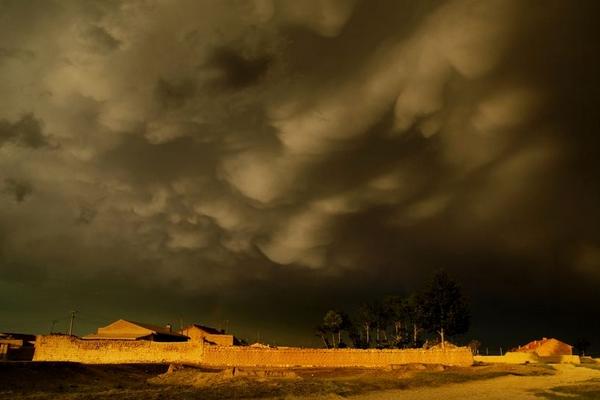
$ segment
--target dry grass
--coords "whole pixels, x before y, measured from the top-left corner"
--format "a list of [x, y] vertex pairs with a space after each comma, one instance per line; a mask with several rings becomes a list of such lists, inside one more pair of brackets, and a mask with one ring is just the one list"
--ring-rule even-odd
[[41, 399], [50, 398], [93, 398], [91, 397], [79, 397], [75, 395], [91, 395], [107, 391], [138, 390], [151, 386], [146, 382], [149, 377], [164, 373], [168, 366], [162, 365], [85, 365], [73, 363], [49, 362], [45, 363], [31, 362], [11, 362], [9, 363], [0, 363], [0, 399], [17, 398], [37, 398]]
[[187, 367], [166, 374], [167, 366], [155, 365], [85, 365], [70, 363], [0, 363], [0, 399], [90, 399], [115, 398], [127, 400], [156, 399], [199, 399], [206, 400], [230, 398], [240, 399], [263, 398], [348, 396], [377, 391], [395, 389], [407, 389], [424, 386], [432, 387], [477, 380], [484, 380], [508, 375], [533, 376], [553, 374], [553, 370], [544, 366], [496, 365], [461, 368], [446, 368], [439, 366], [404, 366], [387, 370], [359, 369], [295, 369], [291, 370], [271, 369], [243, 369], [236, 373], [232, 370], [222, 370]]

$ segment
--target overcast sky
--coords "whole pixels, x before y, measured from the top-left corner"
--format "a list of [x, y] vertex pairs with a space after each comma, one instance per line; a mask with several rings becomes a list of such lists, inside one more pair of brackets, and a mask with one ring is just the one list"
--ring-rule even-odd
[[0, 0], [0, 330], [46, 333], [55, 319], [57, 329], [64, 329], [69, 311], [80, 311], [75, 330], [81, 335], [122, 316], [155, 324], [183, 321], [228, 326], [241, 336], [286, 344], [317, 345], [313, 330], [327, 308], [352, 309], [363, 301], [419, 289], [435, 269], [444, 268], [461, 283], [473, 306], [473, 324], [469, 336], [489, 346], [514, 345], [547, 335], [573, 342], [577, 337], [600, 338], [600, 166], [597, 1], [539, 0], [355, 1], [351, 0], [107, 1]]

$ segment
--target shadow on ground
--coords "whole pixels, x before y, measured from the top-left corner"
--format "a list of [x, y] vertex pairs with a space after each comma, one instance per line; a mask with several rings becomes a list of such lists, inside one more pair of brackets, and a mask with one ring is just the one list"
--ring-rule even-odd
[[0, 363], [0, 399], [70, 400], [116, 398], [124, 400], [192, 399], [213, 400], [226, 398], [249, 399], [298, 397], [312, 397], [325, 398], [331, 396], [347, 396], [392, 389], [401, 390], [422, 387], [436, 387], [454, 383], [482, 380], [511, 375], [522, 376], [553, 375], [555, 370], [541, 366], [476, 366], [468, 368], [451, 368], [438, 365], [406, 365], [384, 370], [331, 368], [327, 369], [300, 368], [296, 369], [262, 369], [258, 368], [228, 369], [211, 369], [194, 366], [142, 365], [85, 365], [74, 363]]

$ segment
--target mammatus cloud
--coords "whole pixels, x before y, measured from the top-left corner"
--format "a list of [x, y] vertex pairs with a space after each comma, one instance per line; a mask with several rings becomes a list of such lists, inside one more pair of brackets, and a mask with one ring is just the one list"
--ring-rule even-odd
[[32, 192], [32, 188], [30, 184], [24, 181], [17, 181], [13, 179], [6, 178], [4, 182], [4, 192], [14, 198], [15, 201], [19, 203], [24, 201]]
[[42, 128], [40, 120], [36, 118], [31, 114], [25, 114], [13, 123], [5, 119], [0, 120], [0, 146], [7, 144], [12, 144], [17, 146], [28, 147], [34, 149], [47, 146], [49, 145], [48, 139], [42, 132]]
[[[149, 271], [148, 280], [182, 280], [188, 288], [209, 287], [214, 283], [235, 285], [240, 276], [255, 277], [280, 266], [337, 273], [400, 263], [408, 271], [430, 255], [494, 250], [535, 259], [549, 242], [559, 241], [564, 231], [544, 217], [558, 207], [553, 198], [570, 180], [555, 182], [549, 177], [578, 154], [577, 132], [567, 132], [569, 121], [546, 117], [545, 110], [557, 108], [560, 90], [553, 91], [554, 76], [540, 78], [538, 61], [522, 50], [524, 32], [533, 37], [541, 56], [552, 55], [556, 44], [545, 38], [552, 26], [529, 32], [540, 12], [556, 22], [562, 15], [556, 6], [542, 11], [518, 1], [453, 0], [418, 4], [380, 2], [391, 23], [381, 26], [364, 1], [332, 1], [168, 2], [91, 2], [88, 8], [77, 2], [5, 2], [0, 13], [0, 88], [0, 161], [4, 197], [14, 203], [0, 210], [0, 221], [15, 231], [3, 243], [6, 258], [93, 274], [108, 269]], [[579, 273], [585, 274], [595, 251], [583, 249], [576, 257]], [[33, 255], [27, 250], [32, 243], [41, 243]], [[376, 43], [362, 42], [376, 36]]]

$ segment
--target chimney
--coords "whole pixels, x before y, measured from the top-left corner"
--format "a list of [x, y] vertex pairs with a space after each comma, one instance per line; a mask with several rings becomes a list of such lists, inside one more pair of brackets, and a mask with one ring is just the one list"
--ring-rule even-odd
[[169, 331], [169, 333], [172, 333], [172, 326], [171, 324], [167, 324], [166, 327]]

